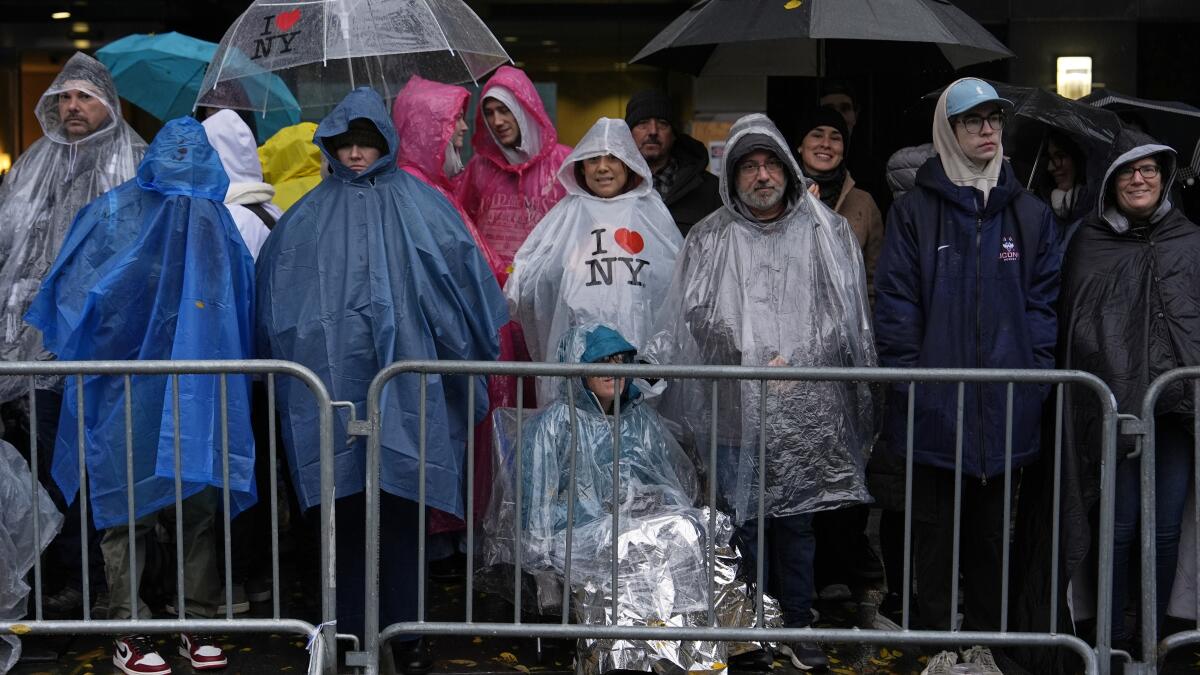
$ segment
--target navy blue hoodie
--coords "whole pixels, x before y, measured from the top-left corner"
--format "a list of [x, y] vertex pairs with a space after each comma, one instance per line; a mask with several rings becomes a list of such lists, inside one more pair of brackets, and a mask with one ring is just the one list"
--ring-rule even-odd
[[[1019, 185], [1007, 161], [982, 210], [983, 194], [974, 187], [956, 185], [947, 177], [940, 157], [934, 156], [919, 169], [915, 188], [892, 206], [876, 276], [875, 328], [880, 365], [888, 367], [1053, 369], [1056, 334], [1055, 304], [1059, 287], [1060, 254], [1054, 217], [1047, 206]], [[1007, 387], [1003, 384], [967, 385], [964, 390], [963, 475], [985, 478], [1004, 473]], [[957, 385], [917, 385], [915, 405], [914, 458], [917, 463], [949, 469], [955, 468], [957, 409]], [[1018, 384], [1013, 392], [1013, 467], [1032, 461], [1037, 455], [1041, 407], [1047, 387]], [[895, 453], [906, 453], [907, 385], [893, 387], [884, 426], [884, 445]]]

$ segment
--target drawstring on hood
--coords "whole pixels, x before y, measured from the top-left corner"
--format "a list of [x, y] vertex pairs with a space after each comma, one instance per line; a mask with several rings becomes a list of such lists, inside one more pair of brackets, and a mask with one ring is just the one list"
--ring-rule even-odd
[[998, 183], [1004, 159], [1002, 140], [997, 133], [997, 149], [995, 155], [987, 164], [980, 166], [967, 157], [959, 144], [947, 113], [947, 99], [950, 91], [964, 79], [960, 79], [946, 88], [939, 97], [933, 118], [932, 131], [933, 146], [940, 158], [945, 172], [950, 181], [957, 185], [974, 187], [983, 194], [983, 205], [986, 205], [991, 189]]
[[490, 124], [486, 125], [492, 138], [509, 163], [515, 165], [524, 163], [537, 156], [541, 147], [541, 135], [537, 125], [512, 91], [502, 85], [493, 85], [487, 92], [484, 98], [493, 98], [504, 104], [513, 114], [519, 129], [521, 138], [516, 149], [510, 148], [501, 143]]

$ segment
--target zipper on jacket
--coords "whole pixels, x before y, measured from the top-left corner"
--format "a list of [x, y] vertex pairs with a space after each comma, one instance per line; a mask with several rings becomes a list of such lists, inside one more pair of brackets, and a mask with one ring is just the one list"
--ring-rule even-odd
[[[976, 338], [977, 368], [983, 368], [982, 335], [982, 306], [981, 299], [982, 269], [982, 212], [977, 214], [976, 245], [976, 286], [975, 290], [976, 314]], [[987, 486], [986, 469], [986, 454], [983, 445], [984, 441], [983, 426], [984, 415], [983, 406], [983, 386], [981, 383], [977, 398], [980, 435], [979, 440], [980, 468], [980, 477], [982, 486]]]

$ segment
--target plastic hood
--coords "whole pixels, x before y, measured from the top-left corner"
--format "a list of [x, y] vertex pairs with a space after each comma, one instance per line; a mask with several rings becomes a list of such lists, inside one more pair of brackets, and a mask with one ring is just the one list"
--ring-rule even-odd
[[[45, 135], [55, 142], [69, 145], [90, 142], [117, 128], [120, 119], [118, 94], [110, 73], [101, 62], [81, 52], [77, 52], [68, 61], [38, 102], [35, 112]], [[74, 142], [68, 139], [63, 128], [63, 122], [58, 110], [58, 94], [71, 90], [81, 90], [100, 100], [108, 110], [108, 119], [96, 131], [84, 138]]]
[[396, 153], [398, 167], [411, 166], [447, 190], [453, 189], [444, 169], [448, 143], [453, 135], [457, 117], [465, 112], [471, 94], [464, 88], [432, 81], [413, 75], [393, 103], [392, 117], [400, 143]]
[[258, 158], [257, 145], [250, 129], [237, 113], [231, 110], [222, 110], [208, 118], [202, 123], [210, 144], [216, 151], [230, 183], [240, 183], [263, 182], [262, 167]]
[[760, 145], [764, 145], [784, 161], [788, 176], [788, 184], [784, 197], [790, 204], [780, 220], [790, 216], [799, 206], [802, 200], [796, 198], [798, 191], [806, 188], [808, 183], [782, 135], [772, 121], [765, 115], [756, 113], [740, 117], [731, 128], [722, 162], [722, 170], [720, 176], [720, 197], [729, 210], [739, 215], [741, 219], [756, 226], [760, 226], [760, 222], [751, 217], [737, 196], [736, 178], [730, 179], [737, 174], [735, 166], [740, 159]]
[[575, 171], [576, 162], [598, 156], [611, 155], [623, 162], [631, 173], [635, 174], [641, 178], [640, 184], [633, 189], [609, 199], [627, 199], [647, 196], [652, 190], [653, 181], [651, 171], [637, 148], [628, 126], [624, 120], [601, 117], [575, 147], [559, 169], [558, 178], [570, 194], [591, 199], [604, 199], [593, 195], [578, 183]]
[[[540, 134], [540, 147], [522, 164], [510, 164], [496, 141], [484, 117], [482, 104], [477, 107], [473, 142], [475, 152], [506, 170], [518, 173], [556, 149], [558, 142], [557, 133], [531, 80], [522, 70], [508, 66], [502, 66], [484, 86], [479, 98], [480, 102], [489, 96], [489, 92], [493, 87], [502, 86], [514, 95], [526, 114], [526, 118], [536, 125]], [[522, 127], [522, 136], [533, 131]]]
[[[346, 182], [361, 181], [396, 171], [394, 155], [398, 142], [396, 131], [383, 100], [378, 93], [368, 87], [359, 87], [348, 94], [318, 126], [313, 141], [328, 162], [332, 175]], [[375, 163], [360, 173], [356, 173], [342, 164], [326, 148], [325, 141], [347, 131], [352, 120], [363, 118], [374, 124], [386, 141], [388, 149]]]
[[223, 203], [228, 189], [229, 181], [216, 152], [208, 141], [203, 126], [193, 118], [179, 118], [163, 128], [154, 139], [137, 171], [136, 181], [140, 187], [167, 195], [182, 195], [210, 199]]

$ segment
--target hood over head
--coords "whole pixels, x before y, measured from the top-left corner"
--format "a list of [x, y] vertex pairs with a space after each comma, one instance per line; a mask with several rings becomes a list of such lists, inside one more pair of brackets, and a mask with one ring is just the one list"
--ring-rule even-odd
[[216, 151], [231, 184], [236, 183], [261, 183], [263, 179], [262, 165], [259, 161], [257, 144], [250, 128], [236, 112], [231, 110], [222, 110], [205, 119], [202, 123], [210, 144]]
[[809, 180], [805, 178], [794, 156], [788, 149], [785, 139], [773, 122], [764, 114], [754, 113], [740, 118], [732, 125], [726, 142], [720, 177], [720, 196], [726, 207], [752, 224], [759, 224], [737, 195], [736, 167], [740, 160], [750, 153], [760, 149], [772, 152], [785, 164], [787, 183], [784, 196], [787, 206], [781, 219], [789, 215], [802, 202], [798, 197], [807, 187]]
[[[46, 137], [58, 143], [73, 145], [84, 143], [104, 135], [116, 128], [120, 120], [120, 106], [116, 87], [108, 70], [101, 62], [81, 52], [76, 52], [65, 64], [48, 89], [44, 92], [37, 105], [36, 114]], [[108, 119], [91, 134], [74, 142], [67, 137], [58, 108], [58, 94], [71, 90], [83, 91], [102, 102], [108, 111]]]
[[601, 117], [578, 143], [559, 169], [558, 178], [570, 194], [595, 199], [605, 199], [594, 195], [583, 186], [576, 171], [576, 164], [590, 158], [606, 155], [612, 155], [624, 163], [629, 172], [628, 180], [635, 180], [634, 175], [640, 178], [639, 184], [609, 199], [635, 198], [646, 196], [652, 191], [653, 177], [649, 167], [640, 153], [625, 121]]
[[203, 126], [193, 118], [183, 117], [170, 121], [158, 132], [137, 169], [136, 180], [142, 189], [155, 191], [167, 195], [189, 196], [223, 202], [229, 186], [229, 180], [214, 149], [209, 142]]
[[1117, 233], [1128, 232], [1131, 226], [1129, 219], [1117, 206], [1115, 195], [1116, 172], [1123, 166], [1148, 157], [1157, 157], [1161, 170], [1161, 192], [1158, 205], [1148, 221], [1153, 224], [1159, 222], [1173, 207], [1169, 195], [1175, 180], [1177, 169], [1177, 153], [1173, 148], [1158, 143], [1145, 133], [1133, 129], [1125, 128], [1119, 135], [1114, 146], [1114, 152], [1117, 156], [1105, 173], [1097, 203], [1099, 217]]
[[[312, 141], [326, 158], [332, 176], [346, 182], [368, 179], [395, 171], [394, 153], [398, 145], [397, 135], [382, 97], [370, 87], [359, 87], [348, 94], [319, 124]], [[352, 130], [352, 123], [356, 120], [363, 120], [369, 123], [387, 146], [376, 162], [359, 174], [338, 162], [335, 151], [328, 146], [335, 137]]]
[[[501, 66], [483, 87], [479, 97], [473, 141], [475, 152], [489, 159], [499, 166], [515, 171], [520, 171], [553, 150], [558, 142], [557, 133], [532, 82], [524, 72], [511, 66]], [[501, 101], [513, 112], [521, 131], [521, 147], [515, 151], [504, 147], [496, 139], [483, 114], [483, 103], [486, 98], [494, 98]]]
[[[939, 97], [933, 117], [932, 128], [932, 139], [934, 148], [940, 158], [945, 172], [950, 181], [957, 185], [975, 187], [983, 193], [985, 204], [991, 190], [998, 183], [1004, 159], [1002, 140], [998, 134], [996, 155], [985, 165], [979, 166], [968, 158], [958, 143], [948, 112], [948, 100], [953, 94], [967, 102], [974, 101], [966, 110], [986, 102], [995, 101], [1003, 108], [1008, 102], [1004, 99], [993, 98], [986, 92], [989, 88], [994, 95], [994, 88], [975, 78], [963, 78], [949, 85]], [[957, 96], [963, 92], [963, 87], [975, 82], [981, 83], [980, 88], [987, 87], [982, 95], [976, 94], [974, 98]]]
[[280, 129], [258, 149], [258, 155], [262, 170], [263, 180], [275, 184], [292, 179], [319, 175], [321, 169], [322, 153], [313, 141], [318, 125], [309, 121]]
[[[629, 354], [631, 360], [637, 352], [637, 348], [631, 344], [617, 331], [607, 325], [592, 323], [587, 323], [574, 326], [566, 330], [559, 341], [558, 354], [558, 361], [565, 364], [580, 363], [595, 363], [605, 358], [618, 354]], [[594, 394], [588, 389], [585, 378], [572, 379], [564, 377], [564, 382], [571, 382], [576, 387], [575, 396], [577, 405], [583, 401], [597, 402]], [[639, 389], [627, 378], [620, 398], [623, 406], [640, 395]], [[561, 401], [566, 402], [567, 397], [564, 388], [561, 392]]]
[[456, 120], [460, 114], [465, 114], [470, 95], [466, 88], [432, 81], [413, 75], [395, 99], [392, 110], [392, 117], [400, 143], [396, 153], [398, 165], [417, 168], [430, 179], [449, 190], [450, 182], [445, 170], [450, 140], [454, 133]]

